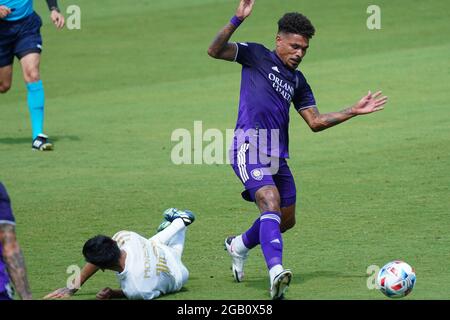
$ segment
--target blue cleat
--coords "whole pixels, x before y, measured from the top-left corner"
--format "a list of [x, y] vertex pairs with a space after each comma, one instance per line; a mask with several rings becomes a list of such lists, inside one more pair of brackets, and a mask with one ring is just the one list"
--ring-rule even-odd
[[158, 226], [157, 231], [158, 233], [162, 231], [168, 227], [171, 223], [170, 221], [165, 220]]
[[176, 208], [170, 208], [166, 210], [165, 210], [163, 214], [164, 219], [167, 221], [171, 222], [177, 218], [181, 218], [184, 222], [185, 225], [187, 226], [191, 224], [195, 221], [195, 216], [193, 212], [189, 210], [180, 210]]
[[164, 211], [163, 216], [164, 220], [158, 227], [156, 232], [160, 232], [168, 227], [172, 222], [174, 220], [178, 218], [181, 218], [186, 226], [187, 226], [193, 223], [195, 219], [195, 216], [193, 212], [189, 210], [180, 210], [176, 208], [169, 208]]

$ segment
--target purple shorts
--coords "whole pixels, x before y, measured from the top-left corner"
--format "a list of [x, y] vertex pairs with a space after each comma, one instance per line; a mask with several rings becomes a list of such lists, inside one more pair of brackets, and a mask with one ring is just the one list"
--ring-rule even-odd
[[296, 203], [296, 188], [294, 180], [285, 158], [278, 158], [268, 157], [258, 153], [257, 149], [249, 143], [244, 143], [235, 150], [231, 150], [230, 158], [232, 161], [232, 167], [235, 173], [243, 184], [246, 189], [242, 192], [242, 196], [246, 201], [255, 202], [255, 194], [262, 186], [272, 185], [276, 186], [279, 192], [281, 200], [281, 208], [288, 207]]
[[10, 288], [5, 288], [5, 291], [0, 292], [0, 301], [9, 300], [13, 300], [13, 294], [12, 290], [7, 290]]

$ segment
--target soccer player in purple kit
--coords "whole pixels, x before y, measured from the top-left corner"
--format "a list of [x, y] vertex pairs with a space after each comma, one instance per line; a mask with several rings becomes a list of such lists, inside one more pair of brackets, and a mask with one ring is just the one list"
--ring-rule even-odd
[[326, 129], [357, 116], [382, 110], [387, 100], [387, 96], [381, 96], [381, 92], [369, 93], [352, 106], [338, 112], [321, 114], [317, 108], [313, 93], [302, 72], [296, 70], [306, 53], [315, 30], [309, 19], [300, 13], [287, 13], [278, 22], [278, 32], [276, 36], [276, 48], [272, 51], [257, 43], [239, 43], [229, 42], [232, 35], [240, 25], [252, 12], [255, 0], [241, 0], [234, 16], [230, 21], [217, 35], [208, 49], [208, 54], [213, 58], [237, 62], [242, 65], [241, 87], [239, 108], [234, 140], [231, 152], [232, 167], [244, 186], [245, 190], [242, 195], [245, 200], [255, 202], [260, 211], [260, 215], [249, 229], [241, 235], [229, 237], [225, 240], [225, 246], [232, 259], [232, 269], [234, 278], [238, 282], [242, 281], [244, 276], [244, 265], [250, 250], [260, 244], [269, 271], [270, 283], [270, 295], [272, 299], [282, 299], [291, 281], [292, 271], [284, 268], [282, 263], [283, 243], [281, 234], [295, 225], [296, 189], [294, 179], [286, 161], [288, 157], [288, 141], [289, 107], [292, 102], [297, 111], [314, 132]]
[[16, 237], [15, 228], [15, 220], [12, 212], [10, 199], [5, 188], [0, 181], [0, 300], [12, 300], [13, 296], [13, 292], [9, 280], [11, 279], [17, 292], [23, 300], [28, 300], [32, 299], [32, 296], [27, 278], [27, 274], [23, 255]]
[[[42, 23], [41, 19], [34, 10], [33, 5], [33, 0], [0, 0], [0, 93], [7, 93], [11, 87], [13, 71], [13, 63], [15, 55], [19, 60], [22, 68], [23, 78], [26, 84], [27, 92], [27, 99], [31, 121], [32, 133], [32, 150], [48, 151], [53, 149], [53, 145], [43, 131], [44, 121], [44, 106], [45, 102], [44, 87], [40, 75], [40, 56], [42, 49], [42, 41], [40, 30]], [[51, 13], [50, 16], [53, 23], [59, 29], [63, 28], [65, 22], [57, 4], [57, 0], [46, 0]]]

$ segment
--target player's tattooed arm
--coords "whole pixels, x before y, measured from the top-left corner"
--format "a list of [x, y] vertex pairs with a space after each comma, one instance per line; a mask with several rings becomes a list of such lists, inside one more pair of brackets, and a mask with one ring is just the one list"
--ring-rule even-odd
[[300, 114], [310, 127], [312, 131], [317, 132], [321, 131], [336, 125], [345, 121], [355, 116], [352, 110], [352, 107], [345, 109], [339, 112], [335, 112], [323, 114], [320, 114], [319, 110], [315, 107], [311, 107], [300, 111]]
[[321, 131], [346, 121], [355, 116], [372, 113], [378, 111], [383, 110], [387, 100], [387, 96], [381, 96], [381, 90], [373, 94], [370, 92], [354, 105], [339, 112], [335, 112], [323, 114], [320, 113], [316, 106], [304, 110], [300, 110], [300, 114], [314, 132]]
[[237, 47], [235, 43], [230, 43], [228, 42], [234, 32], [236, 28], [233, 24], [229, 23], [218, 33], [208, 49], [208, 55], [212, 57], [217, 59], [221, 59], [229, 61], [234, 61], [237, 53]]
[[[229, 43], [230, 38], [237, 28], [233, 23], [229, 22], [225, 27], [221, 29], [211, 44], [208, 49], [208, 54], [212, 57], [217, 59], [221, 59], [229, 61], [234, 61], [236, 57], [237, 51], [237, 45], [234, 43]], [[251, 14], [255, 0], [240, 0], [240, 2], [235, 15], [240, 21], [244, 21]]]
[[13, 283], [16, 290], [22, 299], [27, 300], [32, 298], [32, 296], [28, 281], [24, 257], [16, 238], [15, 228], [14, 225], [6, 224], [0, 224], [0, 241], [3, 248], [3, 255], [9, 275]]

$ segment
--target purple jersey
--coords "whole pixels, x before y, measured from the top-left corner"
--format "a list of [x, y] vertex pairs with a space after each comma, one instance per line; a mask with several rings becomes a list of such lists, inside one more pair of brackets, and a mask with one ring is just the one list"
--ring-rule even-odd
[[[8, 224], [15, 225], [15, 220], [12, 211], [9, 197], [3, 184], [0, 181], [0, 224]], [[3, 255], [2, 248], [0, 245], [0, 293], [1, 293], [7, 290], [7, 286], [9, 282], [9, 278], [7, 272], [6, 267], [3, 260]]]
[[271, 51], [260, 44], [254, 43], [236, 43], [238, 51], [235, 61], [242, 65], [242, 74], [239, 109], [236, 127], [234, 148], [239, 148], [240, 144], [245, 141], [253, 144], [248, 132], [254, 132], [253, 136], [257, 137], [257, 146], [260, 152], [273, 157], [288, 158], [288, 145], [289, 109], [292, 101], [297, 111], [315, 106], [314, 95], [303, 74], [297, 70], [292, 70], [285, 66], [277, 55], [275, 51]]

